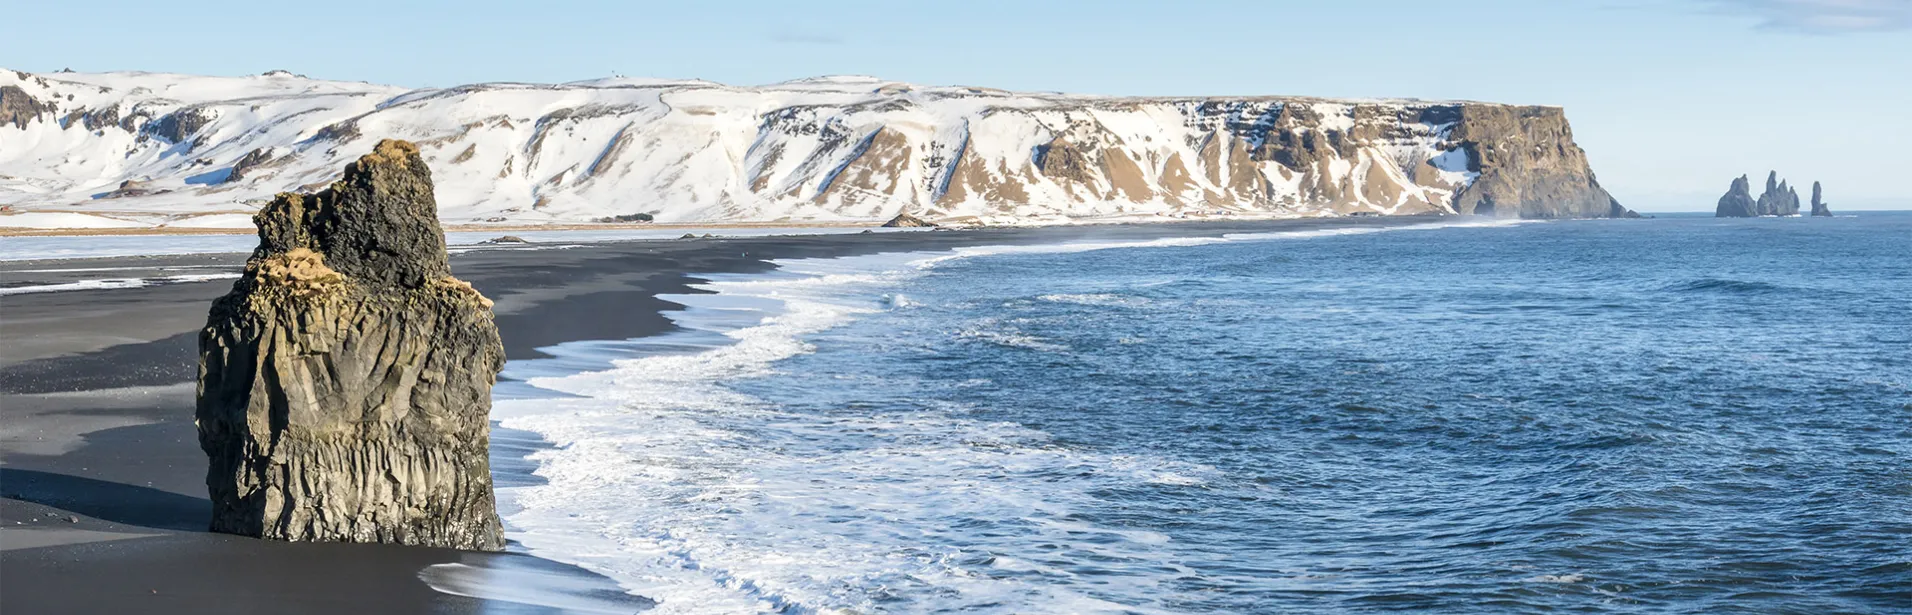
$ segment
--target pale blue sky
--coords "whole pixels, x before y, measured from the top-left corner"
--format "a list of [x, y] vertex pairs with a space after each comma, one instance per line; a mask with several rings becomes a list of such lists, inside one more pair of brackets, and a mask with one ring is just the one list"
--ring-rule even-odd
[[19, 3], [8, 11], [10, 26], [0, 41], [0, 66], [24, 70], [140, 70], [229, 75], [284, 69], [317, 77], [429, 87], [502, 80], [556, 82], [612, 75], [703, 78], [732, 84], [760, 84], [823, 74], [866, 74], [913, 82], [1122, 95], [1282, 94], [1448, 98], [1563, 105], [1604, 184], [1626, 204], [1645, 211], [1707, 210], [1733, 176], [1775, 168], [1798, 184], [1822, 179], [1835, 206], [1912, 208], [1912, 0], [1349, 0], [1333, 2], [1225, 1], [1141, 2], [859, 2], [847, 1], [611, 2], [548, 0], [527, 6], [497, 1], [269, 3], [227, 1], [152, 3], [108, 0], [88, 3], [84, 11], [56, 2]]

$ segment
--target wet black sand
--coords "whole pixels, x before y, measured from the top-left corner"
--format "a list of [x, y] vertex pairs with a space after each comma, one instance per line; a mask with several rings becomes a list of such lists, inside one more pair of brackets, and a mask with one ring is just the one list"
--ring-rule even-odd
[[[0, 295], [0, 613], [485, 613], [636, 612], [649, 605], [593, 573], [519, 553], [487, 554], [376, 545], [288, 544], [207, 533], [204, 464], [192, 423], [197, 333], [211, 300], [229, 289], [230, 279], [116, 289]], [[1427, 219], [1391, 218], [1071, 227], [599, 243], [556, 249], [550, 244], [462, 250], [453, 256], [454, 271], [493, 299], [509, 360], [538, 358], [538, 348], [575, 340], [637, 338], [671, 330], [667, 312], [678, 307], [657, 295], [694, 293], [695, 273], [755, 273], [775, 268], [769, 259], [822, 257], [998, 244], [1116, 241], [1344, 226], [1425, 223]], [[244, 254], [0, 262], [0, 289], [103, 279], [239, 271]], [[530, 445], [518, 434], [498, 433], [493, 466], [501, 481], [536, 479], [507, 456]]]

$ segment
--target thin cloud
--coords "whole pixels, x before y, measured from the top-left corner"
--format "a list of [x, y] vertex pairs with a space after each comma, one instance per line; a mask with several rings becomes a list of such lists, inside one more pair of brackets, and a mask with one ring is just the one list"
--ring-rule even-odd
[[1752, 15], [1760, 19], [1759, 29], [1822, 34], [1892, 31], [1912, 29], [1912, 0], [1699, 0], [1722, 12]]

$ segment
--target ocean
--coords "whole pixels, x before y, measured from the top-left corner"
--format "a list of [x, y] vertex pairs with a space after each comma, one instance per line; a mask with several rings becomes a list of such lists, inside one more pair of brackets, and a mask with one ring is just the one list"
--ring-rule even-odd
[[1537, 222], [1482, 220], [1108, 243], [994, 247], [784, 262], [775, 274], [713, 276], [674, 318], [685, 330], [653, 339], [569, 343], [552, 349], [558, 358], [509, 364], [494, 419], [547, 441], [531, 458], [535, 480], [501, 481], [500, 506], [517, 548], [603, 573], [668, 613], [1350, 613], [1376, 612], [1811, 613], [1912, 612], [1912, 213], [1862, 213], [1854, 217], [1723, 220], [1710, 218]]

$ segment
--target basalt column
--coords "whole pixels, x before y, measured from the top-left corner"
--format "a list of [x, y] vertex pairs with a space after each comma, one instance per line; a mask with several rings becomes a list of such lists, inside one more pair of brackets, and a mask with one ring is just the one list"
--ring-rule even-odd
[[346, 166], [343, 178], [317, 194], [281, 194], [255, 217], [261, 241], [231, 292], [214, 303], [202, 338], [197, 414], [200, 444], [211, 460], [207, 478], [213, 509], [211, 530], [278, 540], [372, 542], [498, 551], [503, 545], [487, 460], [490, 392], [504, 359], [489, 300], [451, 274], [428, 169], [412, 143], [384, 140], [371, 153]]

